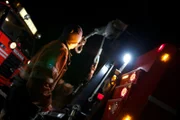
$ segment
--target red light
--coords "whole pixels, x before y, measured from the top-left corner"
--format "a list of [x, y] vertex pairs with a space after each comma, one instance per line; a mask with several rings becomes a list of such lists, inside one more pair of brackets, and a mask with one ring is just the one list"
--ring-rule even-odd
[[166, 44], [162, 44], [158, 49], [158, 52], [162, 51], [164, 49], [165, 45]]
[[21, 47], [21, 43], [16, 44], [20, 47]]
[[136, 73], [133, 73], [130, 77], [130, 81], [133, 82], [136, 78]]
[[104, 97], [104, 95], [100, 93], [98, 93], [97, 98], [98, 100], [102, 100]]
[[127, 91], [128, 91], [126, 87], [124, 88], [123, 88], [121, 92], [121, 96], [124, 97], [126, 95]]

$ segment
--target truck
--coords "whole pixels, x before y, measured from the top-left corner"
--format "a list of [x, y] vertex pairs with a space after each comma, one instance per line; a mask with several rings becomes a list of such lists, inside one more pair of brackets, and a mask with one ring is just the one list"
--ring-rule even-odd
[[115, 62], [110, 60], [111, 61], [106, 62], [92, 79], [80, 92], [73, 100], [70, 105], [66, 108], [66, 112], [49, 113], [48, 115], [51, 119], [56, 120], [60, 119], [63, 120], [74, 120], [78, 119], [87, 120], [144, 120], [158, 119], [169, 120], [177, 120], [179, 116], [178, 117], [179, 107], [179, 96], [178, 92], [180, 88], [178, 87], [179, 81], [178, 75], [180, 66], [180, 49], [175, 45], [165, 43], [136, 58], [131, 69], [126, 72], [121, 72]]
[[148, 52], [136, 58], [134, 62], [132, 67], [127, 72], [123, 72], [123, 69], [127, 69], [124, 63], [118, 70], [119, 65], [117, 63], [118, 60], [110, 59], [110, 58], [100, 67], [96, 73], [88, 83], [88, 84], [83, 85], [82, 89], [78, 90], [75, 96], [72, 95], [73, 99], [65, 108], [63, 112], [50, 112], [44, 116], [54, 120], [58, 119], [65, 120], [80, 120], [78, 119], [87, 120], [147, 120], [154, 119], [173, 120], [177, 119], [178, 115], [179, 107], [179, 96], [178, 92], [180, 88], [177, 86], [179, 82], [178, 76], [180, 65], [180, 50], [178, 46], [173, 44], [165, 43], [155, 47], [155, 48]]
[[3, 85], [10, 86], [11, 82], [10, 79], [20, 71], [21, 66], [30, 62], [29, 59], [32, 57], [35, 39], [40, 35], [37, 33], [37, 29], [33, 22], [32, 21], [29, 14], [26, 11], [24, 7], [23, 8], [19, 2], [18, 2], [11, 5], [1, 1], [0, 6], [0, 85]]
[[177, 119], [177, 115], [179, 103], [179, 96], [178, 92], [180, 88], [177, 86], [179, 83], [179, 77], [178, 77], [180, 66], [180, 51], [178, 47], [174, 45], [168, 44], [163, 44], [154, 49], [138, 57], [134, 65], [133, 69], [128, 72], [121, 75], [117, 78], [117, 84], [112, 94], [111, 98], [107, 100], [106, 106], [103, 113], [102, 120], [150, 120], [154, 119], [169, 120], [173, 120]]
[[[178, 101], [180, 97], [178, 93], [179, 89], [176, 85], [178, 85], [178, 75], [180, 64], [180, 49], [174, 45], [168, 44], [163, 44], [138, 57], [133, 65], [132, 69], [128, 73], [123, 73], [117, 66], [115, 60], [110, 59], [101, 66], [88, 83], [80, 84], [81, 88], [77, 87], [71, 97], [74, 99], [63, 109], [58, 111], [52, 111], [45, 113], [40, 113], [40, 119], [55, 120], [57, 119], [68, 120], [84, 119], [89, 120], [99, 119], [104, 120], [128, 120], [155, 119], [172, 120], [176, 118], [179, 104]], [[10, 86], [11, 84], [11, 78], [19, 72], [24, 64], [28, 64], [31, 57], [30, 50], [32, 53], [32, 46], [35, 39], [40, 37], [35, 26], [33, 25], [29, 15], [23, 7], [18, 2], [14, 4], [15, 8], [3, 3], [0, 8], [0, 46], [0, 81], [1, 85]], [[98, 32], [102, 34], [100, 30]], [[91, 33], [88, 37], [92, 35]], [[27, 26], [31, 25], [31, 27]]]
[[[12, 81], [11, 82], [11, 78], [18, 74], [21, 70], [23, 65], [30, 63], [30, 59], [33, 55], [34, 51], [35, 40], [41, 38], [41, 36], [38, 32], [36, 27], [31, 19], [30, 15], [28, 14], [26, 10], [19, 2], [15, 1], [11, 3], [7, 0], [3, 2], [0, 2], [0, 98], [5, 98], [7, 94], [8, 89], [11, 85]], [[1, 100], [1, 104], [3, 103]]]

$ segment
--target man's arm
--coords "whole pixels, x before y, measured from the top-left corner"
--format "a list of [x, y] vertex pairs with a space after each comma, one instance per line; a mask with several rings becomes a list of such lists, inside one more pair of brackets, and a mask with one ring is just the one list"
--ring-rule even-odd
[[66, 68], [65, 67], [67, 63], [68, 57], [68, 50], [65, 48], [61, 48], [60, 53], [62, 54], [59, 54], [56, 60], [55, 67], [54, 66], [52, 72], [53, 78], [55, 81], [54, 87], [53, 85], [52, 87], [52, 91], [54, 89], [55, 85], [59, 83], [60, 81], [61, 83], [61, 79], [63, 75], [66, 71]]
[[[52, 97], [52, 91], [53, 91], [55, 86], [59, 80], [59, 76], [60, 78], [62, 75], [63, 69], [66, 64], [66, 63], [68, 56], [68, 52], [63, 48], [55, 55], [57, 56], [56, 59], [55, 65], [52, 69], [52, 71], [51, 71], [41, 68], [41, 66], [36, 67], [32, 70], [31, 77], [28, 81], [27, 87], [28, 87], [31, 97], [34, 97], [36, 100], [33, 102], [36, 104], [43, 107], [44, 109], [49, 110], [51, 107], [52, 100], [51, 95]], [[52, 52], [47, 52], [50, 54], [54, 51], [50, 51]], [[33, 74], [35, 75], [32, 75]]]

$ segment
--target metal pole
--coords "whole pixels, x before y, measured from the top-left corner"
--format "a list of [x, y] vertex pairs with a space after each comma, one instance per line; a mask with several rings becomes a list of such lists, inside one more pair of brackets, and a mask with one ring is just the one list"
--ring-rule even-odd
[[127, 66], [128, 62], [126, 62], [119, 68], [119, 72], [122, 73], [122, 72], [126, 66]]
[[88, 99], [89, 103], [90, 102], [94, 99], [93, 98], [96, 94], [101, 86], [104, 82], [107, 77], [113, 68], [114, 66], [114, 64], [112, 64], [110, 68], [106, 74], [103, 78], [99, 85], [97, 87], [92, 94]]

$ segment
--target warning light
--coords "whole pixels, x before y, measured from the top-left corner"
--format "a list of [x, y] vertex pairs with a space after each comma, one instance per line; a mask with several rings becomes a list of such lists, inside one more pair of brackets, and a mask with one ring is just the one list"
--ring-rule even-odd
[[133, 73], [130, 77], [130, 81], [133, 82], [134, 81], [136, 77], [136, 73]]
[[131, 60], [131, 55], [129, 54], [125, 54], [123, 58], [124, 63], [129, 63]]
[[16, 5], [17, 7], [20, 6], [20, 3], [17, 3]]
[[125, 75], [121, 78], [123, 79], [127, 79], [129, 76], [130, 75]]
[[132, 120], [132, 117], [129, 115], [125, 115], [127, 116], [124, 116], [122, 120]]
[[98, 93], [97, 98], [98, 100], [102, 100], [104, 97], [104, 95], [100, 93]]
[[14, 42], [12, 42], [11, 44], [10, 42], [10, 47], [11, 49], [15, 49], [17, 46], [18, 45]]
[[31, 61], [30, 60], [26, 63], [29, 64], [30, 64]]
[[10, 1], [6, 0], [6, 4], [9, 4], [9, 2]]
[[109, 105], [108, 110], [111, 110], [111, 105]]
[[10, 20], [7, 18], [4, 19], [8, 22]]
[[115, 85], [115, 82], [113, 81], [112, 80], [111, 85]]
[[111, 79], [111, 81], [114, 81], [112, 82], [116, 81], [117, 77], [116, 75], [113, 75]]
[[166, 44], [162, 44], [158, 49], [158, 52], [162, 51], [164, 49], [165, 45]]
[[124, 97], [126, 95], [127, 91], [128, 91], [126, 87], [124, 87], [121, 92], [121, 96]]
[[161, 61], [166, 62], [170, 59], [170, 55], [167, 53], [163, 54], [161, 57]]

